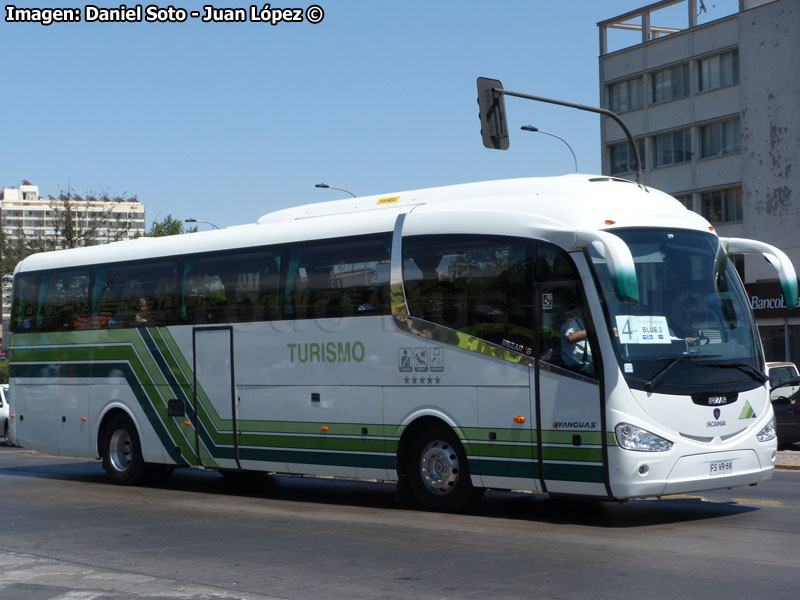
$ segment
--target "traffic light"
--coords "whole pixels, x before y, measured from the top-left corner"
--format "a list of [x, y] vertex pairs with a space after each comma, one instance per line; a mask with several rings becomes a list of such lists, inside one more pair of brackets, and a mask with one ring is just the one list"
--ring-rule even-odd
[[481, 133], [484, 146], [488, 148], [506, 150], [509, 146], [509, 140], [504, 100], [504, 95], [494, 90], [503, 90], [502, 83], [498, 80], [479, 77], [477, 81], [479, 112], [481, 127]]

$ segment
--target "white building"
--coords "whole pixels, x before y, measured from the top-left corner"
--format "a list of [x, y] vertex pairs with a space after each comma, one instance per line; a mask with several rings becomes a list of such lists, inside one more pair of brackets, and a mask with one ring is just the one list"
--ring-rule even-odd
[[[598, 23], [600, 35], [599, 65], [601, 105], [620, 114], [632, 131], [644, 161], [644, 182], [678, 197], [689, 208], [703, 214], [722, 236], [756, 238], [783, 248], [800, 270], [800, 85], [800, 2], [796, 0], [695, 0], [664, 0]], [[783, 307], [775, 275], [761, 258], [748, 256], [738, 266], [747, 286], [762, 335], [768, 360], [792, 360], [800, 363], [800, 307]], [[604, 117], [601, 130], [604, 173], [631, 177], [634, 170], [632, 151], [617, 123]], [[729, 13], [713, 19], [718, 9]], [[613, 41], [624, 47], [612, 49]]]
[[[63, 236], [58, 232], [56, 221], [59, 210], [63, 210], [64, 203], [50, 198], [44, 198], [39, 195], [39, 187], [25, 182], [17, 188], [3, 188], [0, 194], [0, 226], [6, 239], [12, 241], [20, 237], [45, 239], [55, 243], [63, 241]], [[102, 225], [96, 229], [90, 243], [104, 243], [121, 239], [127, 239], [145, 233], [145, 210], [143, 204], [135, 200], [117, 200], [105, 201], [92, 197], [87, 197], [79, 200], [72, 199], [71, 203], [72, 215], [79, 230], [84, 230], [98, 219], [102, 219]], [[11, 276], [2, 279], [2, 323], [7, 323], [10, 316], [12, 295], [11, 286]]]

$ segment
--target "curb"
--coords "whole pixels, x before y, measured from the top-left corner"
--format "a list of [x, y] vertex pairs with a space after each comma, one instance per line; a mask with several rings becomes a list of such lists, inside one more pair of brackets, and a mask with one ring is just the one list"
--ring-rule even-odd
[[789, 470], [800, 470], [800, 464], [776, 464], [774, 469]]

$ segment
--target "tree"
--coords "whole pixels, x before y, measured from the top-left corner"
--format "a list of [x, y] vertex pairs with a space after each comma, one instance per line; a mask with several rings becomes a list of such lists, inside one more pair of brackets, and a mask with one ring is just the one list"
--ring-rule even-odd
[[102, 230], [113, 232], [106, 241], [118, 241], [126, 237], [131, 225], [127, 215], [113, 211], [117, 206], [129, 200], [136, 200], [135, 196], [128, 198], [119, 196], [112, 198], [106, 193], [98, 196], [88, 192], [84, 197], [73, 193], [68, 188], [68, 192], [61, 192], [57, 198], [49, 196], [52, 214], [51, 218], [52, 224], [57, 233], [60, 248], [73, 248], [99, 244], [98, 233]]
[[46, 238], [34, 237], [36, 238], [26, 237], [21, 226], [19, 226], [14, 236], [7, 235], [4, 230], [0, 227], [0, 277], [11, 275], [17, 263], [32, 254], [48, 250], [56, 249], [52, 242], [48, 242]]
[[189, 229], [185, 229], [182, 221], [173, 218], [171, 214], [168, 214], [162, 221], [154, 220], [151, 226], [149, 233], [146, 234], [146, 237], [158, 237], [197, 232], [197, 227]]
[[26, 235], [20, 225], [12, 235], [0, 226], [0, 277], [10, 276], [17, 263], [31, 254], [44, 251], [93, 245], [100, 243], [99, 235], [100, 231], [108, 231], [109, 235], [103, 235], [103, 241], [118, 241], [126, 236], [132, 225], [128, 214], [114, 211], [120, 204], [136, 200], [136, 196], [119, 196], [111, 197], [108, 193], [96, 194], [89, 192], [82, 196], [74, 193], [68, 188], [66, 192], [61, 191], [58, 197], [48, 196], [50, 211], [45, 217], [46, 228], [55, 231], [55, 235]]

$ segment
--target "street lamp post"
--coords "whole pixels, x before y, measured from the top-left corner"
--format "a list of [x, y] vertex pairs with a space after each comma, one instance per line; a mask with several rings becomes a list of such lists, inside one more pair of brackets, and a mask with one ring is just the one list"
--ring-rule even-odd
[[185, 219], [186, 224], [187, 223], [204, 223], [209, 225], [216, 229], [220, 229], [221, 228], [216, 225], [208, 221], [199, 219], [192, 218], [189, 218]]
[[578, 173], [578, 164], [576, 156], [571, 146], [566, 140], [561, 137], [557, 135], [540, 129], [529, 124], [521, 127], [522, 130], [541, 133], [558, 139], [566, 145], [570, 151], [572, 155], [574, 161], [575, 167], [575, 172]]
[[315, 184], [316, 189], [317, 188], [326, 189], [331, 189], [340, 191], [344, 192], [348, 194], [354, 198], [357, 198], [357, 196], [351, 192], [345, 189], [341, 188], [333, 187], [328, 185], [329, 184], [322, 183]]

